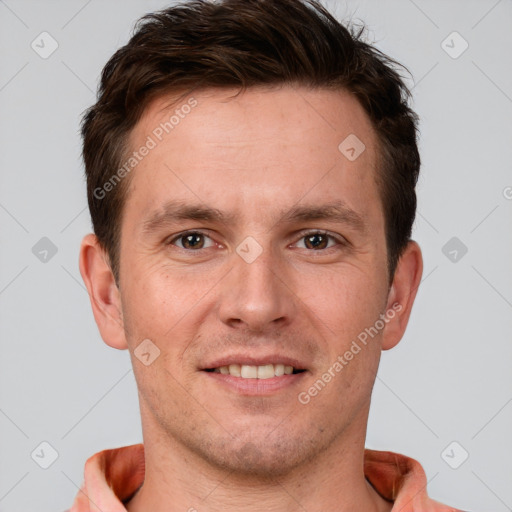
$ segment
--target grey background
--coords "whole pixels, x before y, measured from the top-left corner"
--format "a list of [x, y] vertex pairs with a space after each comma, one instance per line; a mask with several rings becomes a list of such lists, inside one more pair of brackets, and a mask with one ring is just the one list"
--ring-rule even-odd
[[[431, 496], [467, 511], [512, 511], [512, 309], [512, 181], [512, 0], [472, 0], [325, 1], [341, 20], [363, 20], [370, 29], [369, 38], [390, 55], [407, 65], [413, 74], [414, 107], [421, 116], [422, 175], [419, 186], [419, 209], [414, 235], [424, 250], [425, 273], [407, 334], [397, 349], [384, 353], [374, 393], [367, 442], [368, 447], [402, 452], [423, 462]], [[97, 331], [77, 265], [79, 242], [90, 229], [80, 155], [79, 122], [82, 111], [94, 102], [97, 77], [110, 55], [127, 40], [134, 21], [144, 13], [170, 4], [162, 1], [48, 1], [0, 0], [0, 336], [0, 512], [61, 511], [69, 507], [81, 483], [85, 459], [100, 450], [142, 441], [135, 382], [127, 352], [119, 352], [104, 345]], [[50, 33], [60, 46], [48, 59], [41, 58], [30, 46], [44, 30]], [[46, 440], [60, 455], [47, 470], [37, 465], [50, 462], [50, 449], [37, 447]], [[444, 252], [458, 250], [455, 263], [441, 250], [453, 236], [460, 240]], [[441, 43], [456, 30], [470, 46], [456, 59], [445, 52], [458, 53], [464, 46], [458, 35]], [[38, 242], [46, 236], [58, 250], [41, 261], [47, 241]], [[461, 463], [464, 449], [470, 456], [457, 470], [448, 466]], [[460, 241], [468, 248], [462, 257]]]

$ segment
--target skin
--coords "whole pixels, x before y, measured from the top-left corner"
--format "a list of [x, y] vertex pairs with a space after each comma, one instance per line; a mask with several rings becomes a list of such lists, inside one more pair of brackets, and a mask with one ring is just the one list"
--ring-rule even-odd
[[[370, 121], [357, 101], [346, 92], [287, 86], [278, 88], [250, 88], [235, 98], [233, 90], [206, 90], [194, 93], [197, 105], [140, 163], [131, 174], [121, 227], [119, 288], [115, 283], [106, 256], [93, 234], [85, 237], [81, 246], [80, 267], [103, 340], [111, 347], [129, 349], [138, 386], [146, 457], [146, 482], [128, 505], [128, 511], [225, 511], [350, 510], [383, 511], [392, 509], [363, 477], [363, 454], [371, 393], [382, 350], [393, 348], [404, 334], [422, 271], [421, 251], [415, 242], [410, 242], [389, 285], [383, 211], [375, 179], [377, 162], [376, 136]], [[298, 360], [306, 371], [289, 385], [271, 393], [247, 395], [221, 383], [203, 369], [220, 357], [244, 354], [257, 357], [278, 353]], [[309, 389], [365, 329], [396, 304], [402, 308], [307, 405], [299, 402], [298, 394]], [[163, 97], [152, 102], [130, 136], [133, 149], [141, 146], [152, 131], [182, 103], [169, 107], [172, 97]], [[168, 218], [154, 223], [169, 201], [214, 208], [233, 216], [229, 221]], [[320, 206], [339, 201], [362, 221], [359, 225], [344, 219], [287, 219], [285, 213], [298, 206]], [[349, 134], [355, 134], [367, 147], [355, 161], [349, 161], [337, 148]], [[146, 367], [134, 355], [135, 348], [147, 338], [158, 347], [161, 355]], [[263, 251], [249, 264], [235, 250], [250, 235]], [[193, 239], [192, 247], [178, 234], [197, 229], [206, 236]]]

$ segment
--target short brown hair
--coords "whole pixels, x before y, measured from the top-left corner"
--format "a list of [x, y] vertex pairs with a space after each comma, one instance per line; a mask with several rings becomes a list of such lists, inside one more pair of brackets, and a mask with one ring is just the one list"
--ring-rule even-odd
[[315, 0], [220, 0], [214, 3], [206, 0], [191, 0], [140, 18], [130, 41], [113, 55], [103, 70], [96, 104], [89, 108], [82, 121], [83, 150], [89, 205], [94, 231], [108, 255], [114, 276], [118, 280], [120, 226], [128, 179], [124, 179], [107, 193], [97, 193], [116, 173], [129, 149], [128, 140], [131, 131], [152, 99], [167, 94], [210, 87], [225, 88], [293, 84], [314, 88], [342, 89], [353, 94], [369, 116], [378, 138], [380, 161], [376, 177], [384, 212], [390, 280], [400, 256], [409, 241], [416, 210], [415, 188], [419, 174], [420, 160], [417, 145], [417, 117], [408, 104], [410, 93], [396, 69], [400, 65], [363, 40], [364, 29], [347, 29]]

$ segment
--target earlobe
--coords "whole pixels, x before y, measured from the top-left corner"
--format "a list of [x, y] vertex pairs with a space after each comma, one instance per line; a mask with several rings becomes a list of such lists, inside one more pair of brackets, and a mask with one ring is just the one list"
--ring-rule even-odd
[[89, 234], [82, 240], [79, 263], [80, 272], [88, 291], [94, 316], [101, 335], [105, 343], [113, 348], [122, 349], [128, 349], [124, 330], [119, 292], [104, 250], [100, 245], [95, 235]]
[[386, 310], [389, 320], [383, 332], [382, 345], [382, 350], [387, 350], [396, 346], [401, 339], [407, 326], [412, 308], [421, 279], [423, 268], [423, 264], [421, 250], [418, 244], [414, 241], [410, 241], [399, 260], [389, 292]]

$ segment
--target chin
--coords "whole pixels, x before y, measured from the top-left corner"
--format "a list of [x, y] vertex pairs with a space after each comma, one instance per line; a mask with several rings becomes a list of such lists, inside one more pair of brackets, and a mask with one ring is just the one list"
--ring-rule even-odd
[[258, 446], [260, 445], [250, 442], [241, 445], [239, 449], [225, 448], [220, 453], [220, 450], [212, 450], [207, 454], [202, 454], [212, 464], [241, 478], [246, 477], [268, 480], [288, 474], [301, 464], [302, 458], [298, 452], [291, 452], [287, 449], [280, 447]]
[[203, 441], [191, 448], [204, 460], [215, 467], [231, 473], [235, 476], [241, 478], [258, 478], [262, 480], [270, 480], [287, 475], [302, 466], [316, 456], [330, 445], [331, 440], [317, 429], [301, 433], [292, 433], [283, 429], [277, 433], [274, 425], [274, 430], [261, 430], [255, 434], [238, 435], [235, 439], [225, 436], [221, 439], [210, 438], [207, 443]]

